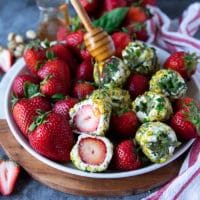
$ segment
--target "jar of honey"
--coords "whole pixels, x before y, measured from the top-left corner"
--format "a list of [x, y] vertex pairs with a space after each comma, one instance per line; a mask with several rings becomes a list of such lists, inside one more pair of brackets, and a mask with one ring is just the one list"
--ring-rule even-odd
[[40, 12], [39, 18], [38, 33], [38, 37], [43, 40], [46, 39], [47, 39], [50, 41], [56, 40], [56, 34], [59, 28], [65, 26], [69, 25], [69, 14], [68, 5], [69, 1], [67, 0], [36, 0], [36, 2]]

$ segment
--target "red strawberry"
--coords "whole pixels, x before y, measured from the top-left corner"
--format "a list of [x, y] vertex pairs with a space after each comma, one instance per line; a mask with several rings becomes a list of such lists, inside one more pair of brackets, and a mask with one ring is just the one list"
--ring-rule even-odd
[[61, 81], [63, 83], [67, 93], [70, 91], [71, 83], [71, 77], [69, 68], [67, 64], [63, 61], [57, 58], [54, 58], [54, 59], [46, 61], [46, 62], [38, 71], [38, 73], [37, 73], [41, 80], [45, 79], [48, 75], [51, 75], [55, 77]]
[[192, 102], [196, 103], [194, 102], [196, 102], [193, 98], [189, 97], [182, 97], [184, 98], [177, 99], [174, 104], [174, 106], [175, 110], [179, 110], [185, 107], [186, 106], [187, 106]]
[[100, 0], [80, 0], [80, 2], [86, 11], [89, 15], [95, 12], [96, 7], [97, 8], [99, 1]]
[[[35, 150], [36, 151], [42, 155], [50, 159], [60, 162], [69, 162], [70, 160], [70, 152], [72, 147], [74, 143], [74, 139], [73, 134], [68, 122], [67, 121], [62, 115], [52, 112], [48, 113], [45, 113], [39, 116], [40, 120], [37, 120], [30, 127], [32, 131], [28, 136], [30, 144]], [[39, 123], [37, 125], [37, 122], [41, 122]]]
[[133, 138], [139, 125], [139, 123], [138, 119], [136, 115], [133, 111], [127, 111], [123, 113], [118, 115], [113, 115], [111, 116], [110, 125], [111, 130], [113, 134], [116, 139], [127, 139], [132, 137]]
[[30, 131], [28, 130], [31, 123], [33, 122], [34, 118], [38, 115], [37, 110], [45, 111], [49, 111], [51, 109], [51, 105], [46, 98], [39, 96], [36, 97], [33, 97], [29, 99], [20, 99], [14, 106], [12, 111], [13, 117], [16, 123], [24, 135], [25, 135], [27, 138]]
[[75, 73], [77, 66], [77, 64], [75, 60], [74, 56], [67, 46], [65, 44], [59, 43], [57, 44], [56, 44], [50, 47], [50, 51], [55, 53], [58, 58], [66, 62], [68, 65], [70, 69], [71, 74], [73, 75]]
[[81, 80], [87, 81], [89, 82], [93, 82], [93, 65], [91, 61], [92, 60], [84, 60], [78, 67], [76, 73], [75, 79], [76, 81]]
[[79, 144], [79, 154], [81, 158], [81, 160], [88, 164], [93, 165], [101, 165], [104, 161], [106, 157], [107, 151], [105, 143], [101, 140], [97, 138], [96, 138], [84, 137], [86, 138], [82, 138]]
[[129, 25], [130, 26], [124, 28], [123, 31], [127, 32], [128, 34], [129, 32], [130, 37], [135, 40], [137, 40], [146, 41], [148, 38], [148, 34], [146, 28], [146, 24], [142, 22], [133, 22], [133, 23]]
[[17, 180], [18, 176], [20, 172], [20, 166], [16, 163], [14, 161], [8, 160], [1, 160], [0, 158], [0, 191], [2, 195], [10, 195], [14, 189], [15, 184]]
[[151, 15], [148, 9], [144, 7], [140, 6], [133, 6], [129, 7], [129, 9], [125, 19], [125, 25], [128, 26], [132, 24], [134, 22], [144, 22], [151, 17]]
[[68, 120], [70, 119], [69, 114], [70, 107], [71, 109], [77, 102], [78, 104], [78, 99], [70, 97], [65, 97], [67, 98], [59, 100], [54, 104], [53, 109], [54, 112], [62, 115]]
[[177, 137], [181, 140], [189, 140], [189, 139], [198, 137], [200, 133], [200, 108], [194, 102], [190, 102], [186, 107], [182, 109], [177, 111], [173, 116], [170, 122], [170, 124], [173, 129], [176, 133]]
[[85, 98], [86, 96], [90, 94], [96, 89], [95, 86], [94, 87], [91, 83], [87, 82], [76, 82], [74, 87], [73, 88], [72, 92], [73, 96], [79, 99]]
[[112, 34], [112, 39], [114, 43], [116, 51], [115, 55], [120, 58], [122, 57], [121, 53], [129, 43], [130, 41], [131, 43], [131, 39], [129, 34], [122, 32], [116, 32]]
[[40, 43], [36, 42], [32, 44], [30, 44], [30, 47], [25, 51], [23, 56], [25, 60], [27, 66], [30, 71], [35, 75], [37, 75], [37, 72], [40, 67], [46, 59], [46, 50], [42, 47], [41, 47]]
[[125, 140], [121, 142], [116, 146], [116, 147], [114, 151], [113, 162], [113, 167], [118, 170], [133, 170], [137, 169], [141, 167], [141, 161], [135, 152], [136, 148], [134, 142], [131, 140]]
[[127, 6], [127, 4], [126, 0], [105, 0], [104, 2], [103, 11], [106, 12], [114, 9], [119, 7], [123, 7]]
[[139, 74], [133, 74], [129, 77], [126, 87], [130, 94], [132, 98], [133, 99], [134, 99], [139, 95], [143, 94], [144, 92], [148, 90], [149, 86], [149, 82], [147, 77], [143, 75]]
[[69, 32], [68, 28], [66, 26], [62, 26], [58, 29], [57, 34], [57, 40], [60, 41], [64, 41], [65, 39], [65, 38]]
[[57, 94], [61, 94], [61, 95], [65, 96], [67, 92], [66, 88], [61, 81], [61, 79], [60, 81], [57, 77], [50, 75], [48, 75], [40, 84], [40, 89], [41, 93], [48, 97], [52, 97]]
[[3, 72], [7, 72], [11, 67], [13, 62], [13, 57], [11, 52], [9, 51], [11, 50], [5, 49], [1, 49], [0, 52], [0, 68]]
[[86, 48], [84, 40], [84, 37], [85, 31], [81, 30], [77, 30], [77, 31], [71, 33], [67, 35], [65, 39], [66, 43], [67, 46], [75, 53], [81, 58], [85, 60], [91, 59], [91, 55], [90, 54]]
[[153, 5], [151, 6], [156, 6], [157, 5], [157, 1], [155, 0], [142, 0], [141, 3], [142, 6]]
[[21, 98], [25, 97], [29, 98], [30, 97], [36, 93], [38, 92], [39, 88], [39, 80], [31, 75], [29, 74], [21, 74], [16, 77], [13, 83], [13, 84], [12, 88], [14, 93], [17, 98]]
[[195, 73], [198, 61], [197, 61], [198, 59], [195, 53], [187, 53], [183, 51], [179, 51], [179, 52], [172, 53], [166, 60], [164, 64], [164, 68], [171, 69], [176, 71], [179, 72], [184, 79], [188, 79]]

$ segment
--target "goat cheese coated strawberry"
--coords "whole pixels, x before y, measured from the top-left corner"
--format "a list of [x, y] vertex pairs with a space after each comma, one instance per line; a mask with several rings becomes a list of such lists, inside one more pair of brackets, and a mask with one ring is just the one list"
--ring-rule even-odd
[[154, 73], [159, 69], [159, 65], [158, 58], [156, 52], [156, 51], [154, 48], [147, 45], [144, 42], [140, 41], [136, 41], [129, 43], [127, 47], [122, 51], [122, 55], [124, 63], [129, 66], [132, 72], [146, 75], [150, 75]]
[[106, 170], [111, 160], [113, 153], [113, 146], [111, 142], [105, 137], [96, 136], [92, 136], [84, 134], [83, 134], [79, 136], [77, 141], [75, 145], [74, 145], [70, 154], [70, 157], [73, 164], [79, 169], [84, 171], [95, 172], [101, 172]]
[[74, 105], [74, 107], [70, 109], [69, 113], [70, 117], [70, 121], [73, 131], [74, 132], [80, 134], [84, 134], [82, 133], [93, 135], [97, 135], [104, 136], [109, 127], [109, 123], [111, 112], [111, 107], [109, 103], [108, 105], [108, 102], [98, 99], [91, 98], [82, 101]]
[[181, 98], [185, 95], [187, 90], [187, 86], [185, 81], [179, 73], [173, 70], [169, 69], [161, 69], [155, 73], [152, 77], [149, 83], [149, 90], [153, 92], [164, 94], [166, 96], [171, 100], [173, 99], [177, 99]]
[[137, 142], [140, 146], [143, 152], [152, 162], [157, 163], [162, 163], [166, 162], [169, 158], [171, 158], [176, 147], [177, 147], [181, 144], [180, 143], [177, 139], [176, 135], [174, 131], [171, 127], [166, 124], [162, 122], [146, 122], [141, 125], [137, 130], [135, 138]]
[[161, 94], [153, 92], [147, 91], [149, 92], [146, 92], [142, 95], [139, 96], [133, 101], [132, 106], [133, 110], [135, 111], [138, 118], [141, 122], [154, 121], [164, 121], [168, 120], [171, 116], [173, 112], [173, 110], [170, 102], [168, 98], [165, 96]]

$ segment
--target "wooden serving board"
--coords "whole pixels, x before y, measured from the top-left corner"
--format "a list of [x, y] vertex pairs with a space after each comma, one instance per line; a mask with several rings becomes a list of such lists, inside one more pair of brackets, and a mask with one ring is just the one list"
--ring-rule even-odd
[[6, 153], [9, 157], [17, 162], [36, 180], [45, 185], [60, 191], [67, 193], [93, 197], [118, 196], [128, 195], [137, 193], [147, 191], [161, 185], [165, 184], [175, 176], [176, 176], [178, 172], [183, 159], [183, 156], [169, 164], [164, 167], [149, 173], [132, 177], [112, 179], [99, 179], [83, 177], [63, 172], [51, 167], [40, 161], [35, 158], [24, 149], [16, 140], [10, 131], [7, 124], [6, 120], [0, 120], [0, 143], [2, 147]]

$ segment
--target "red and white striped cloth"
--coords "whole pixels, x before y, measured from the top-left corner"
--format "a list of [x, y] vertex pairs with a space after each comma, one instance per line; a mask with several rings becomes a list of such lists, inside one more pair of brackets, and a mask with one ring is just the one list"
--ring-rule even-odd
[[[180, 19], [172, 20], [157, 7], [149, 7], [151, 11], [154, 15], [152, 19], [148, 23], [148, 30], [150, 34], [149, 43], [152, 43], [172, 53], [173, 51], [183, 50], [189, 52], [196, 52], [197, 55], [200, 56], [200, 40], [193, 37], [198, 30], [200, 26], [200, 3], [193, 3], [184, 11], [182, 16]], [[200, 194], [199, 190], [200, 186], [200, 138], [197, 138], [193, 144], [191, 149], [183, 163], [178, 175], [166, 185], [146, 198], [143, 198], [143, 200], [200, 200]], [[200, 73], [200, 66], [197, 67]]]

